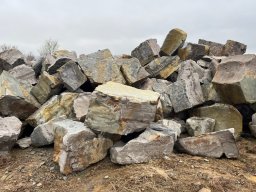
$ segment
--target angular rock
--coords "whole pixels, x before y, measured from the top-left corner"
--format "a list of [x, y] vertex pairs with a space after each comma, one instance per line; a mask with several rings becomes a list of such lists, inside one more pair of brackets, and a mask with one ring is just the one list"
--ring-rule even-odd
[[141, 65], [138, 59], [136, 58], [132, 58], [128, 59], [119, 59], [119, 61], [121, 65], [121, 70], [123, 75], [125, 79], [129, 85], [140, 82], [144, 80], [150, 75]]
[[62, 81], [57, 76], [51, 75], [46, 72], [43, 72], [40, 76], [38, 82], [31, 90], [31, 94], [37, 99], [39, 103], [43, 104], [51, 97], [60, 93], [63, 87]]
[[20, 65], [10, 70], [9, 71], [10, 74], [22, 83], [24, 84], [33, 85], [37, 83], [37, 80], [36, 79], [34, 70], [30, 67], [24, 64]]
[[74, 99], [73, 106], [73, 110], [75, 117], [76, 120], [84, 122], [85, 119], [88, 112], [91, 99], [91, 94], [90, 92], [86, 92], [84, 93], [80, 93], [76, 99]]
[[132, 140], [125, 144], [121, 142], [118, 143], [113, 146], [110, 151], [110, 157], [112, 162], [114, 163], [123, 164], [127, 164], [140, 163], [147, 162], [152, 159], [161, 158], [172, 153], [174, 144], [174, 133], [167, 130], [167, 129], [163, 128], [157, 129], [148, 129], [141, 134], [136, 138]]
[[223, 48], [224, 50], [224, 45], [219, 43], [214, 42], [201, 39], [199, 39], [198, 44], [200, 44], [209, 46], [209, 55], [218, 56], [222, 56]]
[[237, 148], [235, 140], [233, 133], [231, 133], [235, 130], [232, 128], [230, 129], [224, 130], [211, 133], [195, 137], [191, 137], [183, 138], [179, 139], [175, 145], [175, 148], [180, 152], [186, 153], [192, 155], [207, 157], [215, 158], [219, 158], [223, 156], [224, 155], [228, 158], [238, 158], [239, 154], [238, 148]]
[[157, 57], [159, 56], [160, 47], [157, 43], [157, 40], [155, 39], [149, 39], [143, 42], [131, 52], [131, 56], [138, 58], [142, 66], [146, 65], [147, 64], [153, 60]]
[[66, 88], [70, 91], [74, 91], [76, 90], [83, 84], [87, 81], [87, 79], [83, 72], [82, 72], [80, 68], [77, 64], [77, 63], [73, 61], [69, 61], [60, 68], [58, 70], [60, 78]]
[[187, 131], [190, 136], [198, 136], [207, 133], [214, 132], [215, 124], [215, 119], [210, 118], [206, 117], [191, 117], [186, 120], [186, 127]]
[[21, 131], [22, 123], [19, 119], [13, 116], [11, 117], [6, 117], [4, 118], [0, 117], [0, 151], [8, 151], [13, 147], [16, 142]]
[[177, 50], [183, 46], [185, 41], [187, 37], [187, 33], [181, 30], [182, 29], [172, 29], [168, 34], [165, 39], [163, 44], [160, 50], [160, 56], [169, 56], [173, 55], [176, 51]]
[[27, 121], [31, 126], [36, 127], [41, 124], [48, 122], [49, 120], [63, 116], [63, 115], [68, 117], [72, 115], [72, 108], [74, 100], [77, 98], [78, 94], [76, 93], [71, 93], [67, 92], [60, 95], [58, 95], [54, 96], [50, 99], [44, 104], [36, 111], [31, 115], [27, 118]]
[[151, 62], [147, 65], [145, 67], [146, 71], [150, 74], [150, 77], [158, 77], [164, 79], [165, 79], [170, 76], [173, 72], [177, 71], [180, 65], [180, 60], [178, 56], [170, 57], [165, 56], [163, 57], [157, 58]]
[[78, 62], [83, 71], [88, 78], [92, 84], [97, 85], [105, 83], [109, 81], [112, 81], [120, 83], [125, 84], [125, 80], [120, 70], [121, 65], [118, 62], [119, 59], [114, 59], [111, 53], [108, 49], [104, 49], [106, 50], [99, 51], [85, 56], [80, 57], [80, 58]]
[[176, 138], [180, 137], [181, 133], [184, 133], [186, 130], [185, 126], [185, 122], [178, 121], [175, 119], [163, 119], [157, 122], [160, 123], [165, 126], [169, 128], [167, 129], [173, 130], [176, 134], [174, 135], [178, 136]]
[[86, 119], [88, 127], [92, 129], [104, 132], [115, 134], [126, 135], [133, 132], [140, 131], [148, 127], [150, 123], [155, 120], [156, 113], [160, 95], [152, 91], [146, 90], [141, 90], [113, 82], [109, 82], [105, 84], [97, 87], [94, 92]]
[[6, 50], [0, 53], [0, 75], [2, 71], [5, 70], [7, 71], [17, 66], [25, 63], [24, 58], [24, 56], [19, 50], [15, 49], [8, 49], [10, 50]]
[[24, 137], [26, 138], [19, 139], [16, 143], [20, 148], [24, 149], [30, 147], [31, 143], [31, 138], [29, 137]]
[[205, 101], [212, 101], [217, 102], [217, 103], [222, 101], [221, 97], [220, 96], [217, 92], [213, 84], [211, 83], [205, 83], [207, 84], [203, 84], [201, 85], [203, 94], [204, 96]]
[[178, 50], [178, 54], [181, 60], [185, 61], [186, 60], [191, 59], [195, 61], [196, 61], [202, 58], [203, 56], [208, 55], [209, 55], [209, 47], [206, 45], [198, 44], [188, 43], [186, 47]]
[[256, 114], [255, 112], [252, 116], [252, 124], [255, 125], [256, 125]]
[[49, 67], [54, 65], [56, 61], [56, 57], [55, 59], [51, 54], [47, 54], [45, 57], [41, 58], [41, 62], [40, 60], [36, 67], [34, 67], [34, 69], [36, 73], [37, 74], [38, 74], [40, 69], [41, 69], [41, 73], [45, 71], [49, 71], [48, 70]]
[[251, 133], [255, 138], [256, 136], [256, 125], [251, 122], [249, 124], [249, 128]]
[[227, 40], [226, 44], [224, 45], [223, 54], [225, 56], [241, 55], [243, 55], [246, 51], [247, 45], [244, 44], [236, 41], [231, 40]]
[[238, 110], [234, 107], [230, 105], [226, 104], [213, 104], [215, 105], [200, 107], [198, 108], [193, 110], [191, 114], [192, 116], [205, 117], [211, 118], [216, 120], [214, 131], [218, 131], [233, 127], [235, 130], [235, 136], [238, 137], [242, 131], [242, 116]]
[[76, 171], [82, 171], [90, 165], [104, 159], [107, 154], [108, 150], [113, 144], [110, 139], [102, 138], [96, 138], [96, 136], [91, 130], [84, 126], [84, 124], [80, 122], [76, 122], [71, 120], [64, 120], [55, 123], [56, 128], [55, 129], [54, 152], [54, 161], [58, 163], [60, 167], [60, 172], [64, 174], [69, 174]]
[[216, 90], [224, 100], [224, 101], [232, 104], [255, 103], [256, 101], [256, 93], [255, 95], [256, 89], [256, 55], [241, 55], [239, 56], [234, 56], [228, 59], [224, 60], [218, 65], [217, 70], [212, 81], [214, 85]]
[[27, 117], [37, 110], [37, 109], [40, 105], [36, 100], [27, 90], [21, 83], [7, 72], [3, 71], [0, 76], [0, 115], [3, 116], [15, 116], [22, 120], [26, 119]]

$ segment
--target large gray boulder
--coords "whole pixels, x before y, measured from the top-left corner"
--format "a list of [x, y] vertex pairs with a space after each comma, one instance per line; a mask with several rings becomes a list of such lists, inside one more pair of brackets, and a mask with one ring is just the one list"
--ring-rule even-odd
[[21, 131], [22, 123], [19, 119], [13, 116], [11, 117], [6, 117], [4, 118], [0, 117], [0, 151], [8, 151], [13, 147], [16, 142]]
[[17, 66], [25, 63], [24, 59], [24, 55], [18, 50], [14, 48], [12, 49], [6, 50], [0, 53], [0, 75], [2, 71], [5, 70], [7, 71]]
[[186, 127], [187, 131], [190, 136], [198, 136], [207, 133], [214, 132], [215, 124], [215, 119], [210, 118], [206, 117], [191, 117], [186, 120]]
[[152, 128], [146, 130], [136, 138], [132, 140], [125, 144], [120, 142], [116, 144], [111, 148], [110, 153], [111, 161], [115, 163], [122, 164], [127, 164], [140, 163], [147, 162], [152, 159], [161, 158], [172, 153], [175, 140], [175, 134], [166, 128], [160, 128]]
[[88, 126], [92, 129], [99, 131], [104, 132], [115, 134], [126, 135], [133, 132], [140, 131], [148, 127], [150, 123], [155, 120], [156, 113], [160, 95], [155, 92], [147, 90], [142, 90], [138, 89], [128, 86], [113, 82], [108, 82], [108, 83], [98, 86], [95, 90], [92, 95], [91, 103], [86, 118], [86, 122]]
[[159, 56], [160, 47], [157, 43], [157, 40], [155, 39], [149, 39], [143, 42], [131, 52], [131, 56], [138, 58], [142, 66], [146, 65], [147, 64], [153, 60], [157, 57]]
[[239, 154], [238, 148], [237, 148], [235, 140], [234, 135], [233, 136], [234, 129], [231, 128], [231, 129], [214, 132], [195, 137], [180, 138], [175, 145], [175, 149], [179, 151], [180, 152], [186, 153], [192, 155], [207, 157], [216, 158], [220, 158], [225, 155], [228, 158], [238, 158]]

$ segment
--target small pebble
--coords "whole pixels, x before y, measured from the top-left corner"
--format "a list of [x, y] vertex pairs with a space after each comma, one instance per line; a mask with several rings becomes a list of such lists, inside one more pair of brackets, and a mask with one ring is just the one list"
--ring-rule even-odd
[[42, 186], [42, 183], [39, 183], [35, 186], [39, 187]]
[[108, 174], [107, 176], [104, 176], [104, 179], [108, 179], [109, 178]]

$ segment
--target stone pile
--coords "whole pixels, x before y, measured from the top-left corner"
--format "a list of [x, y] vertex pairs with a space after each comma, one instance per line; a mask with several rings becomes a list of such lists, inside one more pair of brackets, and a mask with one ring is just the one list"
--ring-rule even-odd
[[[256, 56], [252, 54], [246, 54], [246, 45], [230, 39], [224, 44], [199, 39], [198, 43], [186, 43], [187, 33], [180, 29], [173, 29], [167, 35], [163, 45], [159, 46], [156, 39], [149, 39], [139, 44], [129, 55], [113, 56], [109, 49], [100, 50], [94, 53], [77, 56], [75, 52], [71, 52], [67, 50], [59, 50], [38, 60], [33, 67], [29, 65], [20, 51], [14, 48], [0, 53], [0, 151], [5, 154], [17, 143], [21, 148], [54, 145], [54, 160], [59, 166], [61, 173], [68, 174], [85, 169], [89, 166], [103, 159], [109, 154], [113, 163], [121, 164], [144, 163], [156, 158], [162, 158], [175, 152], [179, 152], [206, 157], [219, 158], [224, 156], [228, 158], [238, 158], [239, 154], [236, 143], [242, 132], [251, 131], [252, 135], [256, 138], [256, 115], [245, 113], [245, 107], [255, 111], [256, 95]], [[24, 137], [24, 133], [31, 133], [29, 137]]]

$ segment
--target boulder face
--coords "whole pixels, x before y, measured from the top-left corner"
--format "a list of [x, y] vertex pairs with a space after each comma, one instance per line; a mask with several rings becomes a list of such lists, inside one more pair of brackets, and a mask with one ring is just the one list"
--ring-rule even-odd
[[235, 136], [238, 137], [242, 131], [242, 116], [238, 110], [234, 107], [230, 105], [226, 104], [213, 104], [215, 105], [200, 107], [198, 108], [193, 110], [192, 112], [192, 116], [202, 117], [206, 117], [210, 118], [215, 119], [216, 123], [215, 124], [214, 131], [218, 131], [223, 130], [230, 128], [234, 128], [235, 130]]
[[161, 158], [172, 153], [174, 144], [174, 133], [170, 133], [167, 129], [147, 129], [146, 131], [141, 134], [136, 138], [130, 141], [126, 144], [122, 143], [118, 143], [113, 146], [110, 151], [110, 153], [111, 161], [115, 163], [122, 164], [128, 164], [148, 162], [149, 160], [157, 158]]
[[209, 47], [209, 55], [214, 56], [222, 56], [223, 48], [224, 50], [224, 45], [219, 43], [214, 42], [201, 39], [199, 39], [198, 44], [200, 44], [205, 45]]
[[155, 39], [149, 39], [143, 42], [131, 52], [131, 56], [137, 58], [140, 62], [142, 66], [146, 65], [147, 64], [153, 60], [157, 57], [159, 56], [160, 47], [157, 43], [157, 40]]
[[247, 46], [245, 44], [235, 41], [231, 40], [227, 40], [226, 44], [224, 46], [223, 51], [223, 55], [226, 56], [241, 55], [243, 55], [246, 51]]
[[203, 135], [195, 137], [191, 137], [183, 138], [179, 139], [175, 145], [175, 148], [180, 152], [187, 153], [191, 155], [195, 155], [199, 156], [215, 158], [220, 158], [224, 155], [228, 158], [238, 158], [239, 154], [235, 141], [235, 139], [232, 132], [235, 130], [231, 129], [228, 129], [230, 130], [224, 130]]
[[11, 49], [4, 51], [0, 53], [0, 75], [2, 71], [5, 70], [7, 71], [17, 66], [25, 63], [24, 58], [24, 56], [19, 50], [15, 49]]
[[160, 56], [170, 56], [174, 54], [176, 50], [177, 50], [182, 47], [187, 37], [187, 33], [181, 30], [182, 29], [177, 29], [172, 29], [167, 35], [162, 46], [160, 50]]
[[91, 99], [91, 93], [89, 92], [84, 92], [86, 93], [81, 93], [76, 97], [78, 98], [74, 99], [72, 110], [73, 110], [74, 114], [76, 120], [84, 122], [85, 119], [88, 112]]
[[21, 131], [22, 123], [19, 119], [13, 116], [11, 117], [6, 117], [4, 118], [0, 117], [0, 151], [8, 151], [13, 147], [16, 142]]
[[206, 117], [191, 117], [186, 120], [186, 127], [187, 131], [190, 136], [198, 136], [207, 133], [209, 133], [214, 131], [215, 123], [215, 119], [210, 118]]
[[155, 120], [156, 113], [160, 95], [152, 91], [146, 90], [141, 90], [113, 82], [109, 82], [105, 84], [97, 87], [93, 93], [91, 102], [88, 113], [86, 118], [86, 122], [88, 126], [92, 129], [99, 131], [104, 132], [115, 134], [126, 135], [133, 132], [140, 131], [148, 127], [150, 123]]
[[178, 54], [181, 60], [186, 60], [191, 59], [195, 61], [199, 60], [200, 59], [204, 56], [209, 54], [209, 47], [206, 45], [198, 44], [188, 43], [186, 47], [184, 48], [179, 49]]
[[217, 91], [225, 102], [233, 104], [252, 103], [256, 103], [256, 94], [255, 96], [256, 88], [256, 55], [241, 55], [225, 59], [218, 65], [217, 70], [212, 81]]

